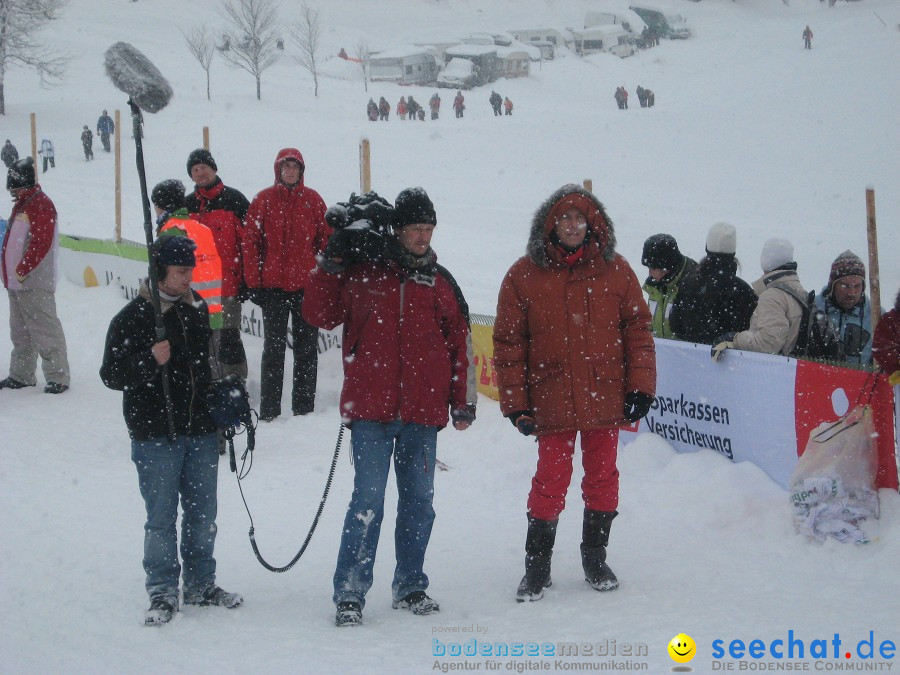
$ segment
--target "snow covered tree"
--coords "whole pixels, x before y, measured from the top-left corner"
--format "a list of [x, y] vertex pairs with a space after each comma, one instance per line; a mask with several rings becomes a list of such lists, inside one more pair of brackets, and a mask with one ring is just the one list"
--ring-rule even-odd
[[256, 81], [257, 100], [261, 100], [261, 74], [278, 60], [279, 52], [277, 45], [278, 36], [276, 32], [278, 23], [277, 8], [273, 0], [223, 0], [222, 7], [232, 30], [227, 34], [229, 49], [221, 51], [223, 57], [229, 65], [243, 69], [253, 75]]
[[304, 3], [301, 10], [301, 19], [295, 24], [292, 36], [295, 43], [300, 49], [299, 63], [312, 74], [314, 81], [314, 95], [318, 96], [318, 74], [316, 62], [316, 54], [318, 50], [321, 33], [321, 27], [318, 10], [311, 8], [308, 4]]
[[46, 24], [58, 17], [58, 13], [65, 5], [68, 0], [0, 0], [0, 115], [5, 115], [5, 97], [4, 86], [6, 70], [11, 66], [23, 66], [37, 70], [44, 86], [62, 78], [69, 59], [66, 55], [51, 50], [36, 36]]
[[362, 69], [363, 79], [366, 93], [368, 91], [367, 82], [368, 84], [367, 67], [371, 53], [371, 49], [364, 38], [360, 38], [355, 47], [355, 56], [360, 62]]
[[216, 49], [215, 40], [211, 33], [206, 26], [199, 26], [194, 28], [190, 34], [183, 34], [188, 45], [189, 49], [206, 73], [207, 87], [207, 99], [210, 100], [210, 72], [211, 62]]

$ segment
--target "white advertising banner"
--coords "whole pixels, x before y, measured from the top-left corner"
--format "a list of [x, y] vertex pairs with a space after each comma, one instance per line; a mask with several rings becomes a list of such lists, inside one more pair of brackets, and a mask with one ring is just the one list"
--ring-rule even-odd
[[[637, 432], [649, 431], [666, 439], [678, 450], [684, 452], [712, 449], [735, 461], [753, 461], [779, 484], [785, 486], [797, 460], [794, 407], [795, 361], [729, 349], [717, 363], [710, 358], [710, 346], [656, 339], [657, 363], [666, 365], [657, 369], [657, 393], [651, 412], [637, 426]], [[624, 443], [634, 440], [635, 434], [626, 432], [620, 435]]]

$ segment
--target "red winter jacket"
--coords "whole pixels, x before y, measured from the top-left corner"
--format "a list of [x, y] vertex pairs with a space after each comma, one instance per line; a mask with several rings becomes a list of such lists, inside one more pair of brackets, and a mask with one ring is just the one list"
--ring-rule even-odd
[[[27, 276], [41, 263], [51, 250], [57, 225], [57, 212], [53, 203], [43, 192], [39, 184], [35, 185], [21, 192], [15, 202], [4, 235], [0, 260], [4, 287], [9, 287], [9, 278], [15, 274]], [[14, 270], [7, 270], [5, 263], [7, 243], [13, 228], [13, 224], [20, 213], [26, 215], [29, 222], [29, 236], [24, 254]]]
[[898, 292], [894, 308], [883, 315], [878, 323], [874, 332], [872, 353], [875, 361], [884, 371], [890, 375], [900, 370], [900, 292]]
[[474, 409], [476, 400], [475, 375], [467, 313], [453, 288], [456, 284], [437, 271], [432, 284], [418, 282], [393, 262], [356, 264], [336, 276], [315, 269], [304, 298], [303, 315], [307, 322], [327, 330], [343, 323], [344, 379], [340, 407], [345, 422], [357, 419], [387, 423], [395, 420], [444, 428], [448, 422], [448, 410]]
[[218, 176], [212, 185], [202, 188], [198, 186], [186, 197], [186, 205], [192, 217], [210, 229], [215, 239], [216, 245], [222, 264], [222, 297], [237, 297], [242, 279], [241, 240], [244, 219], [250, 203], [240, 191], [224, 185]]
[[[561, 188], [542, 204], [533, 218], [526, 255], [513, 264], [502, 282], [493, 334], [494, 364], [499, 381], [500, 405], [503, 415], [528, 410], [534, 412], [538, 435], [563, 431], [596, 429], [611, 425], [624, 426], [624, 394], [635, 391], [654, 396], [656, 384], [655, 348], [650, 328], [651, 315], [642, 295], [640, 282], [626, 260], [615, 252], [614, 228], [601, 203], [591, 193], [573, 184]], [[590, 233], [586, 246], [568, 260], [550, 240], [558, 216], [574, 206], [587, 216]]]
[[245, 282], [248, 288], [270, 288], [295, 291], [304, 289], [308, 283], [310, 273], [315, 267], [315, 256], [322, 251], [331, 233], [324, 217], [326, 206], [319, 193], [304, 186], [303, 173], [297, 185], [290, 187], [280, 182], [280, 166], [285, 161], [292, 158], [305, 167], [301, 153], [292, 147], [279, 151], [274, 166], [275, 184], [259, 192], [253, 200], [248, 210], [241, 244]]

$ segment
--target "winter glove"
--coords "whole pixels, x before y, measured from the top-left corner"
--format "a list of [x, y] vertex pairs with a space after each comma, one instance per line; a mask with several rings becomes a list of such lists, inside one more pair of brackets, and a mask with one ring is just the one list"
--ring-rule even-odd
[[722, 335], [715, 339], [711, 348], [711, 357], [716, 363], [726, 349], [734, 348], [733, 340], [737, 333], [735, 332], [730, 332]]
[[532, 411], [527, 410], [525, 411], [519, 411], [511, 413], [506, 416], [521, 434], [528, 436], [532, 435], [536, 428], [536, 423], [533, 417]]
[[454, 424], [458, 422], [466, 422], [470, 424], [475, 420], [476, 416], [475, 409], [475, 405], [469, 404], [463, 408], [457, 409], [451, 411], [451, 418]]
[[653, 397], [643, 392], [635, 391], [625, 394], [624, 416], [626, 420], [633, 423], [646, 416], [650, 410], [653, 402]]

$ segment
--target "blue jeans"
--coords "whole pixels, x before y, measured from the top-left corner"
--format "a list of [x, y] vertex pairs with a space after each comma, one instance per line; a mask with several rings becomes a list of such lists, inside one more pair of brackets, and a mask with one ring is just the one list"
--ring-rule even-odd
[[422, 569], [435, 515], [433, 504], [437, 427], [400, 422], [382, 423], [356, 420], [351, 427], [352, 455], [355, 469], [354, 488], [345, 520], [333, 583], [335, 604], [351, 600], [364, 606], [366, 594], [372, 585], [374, 564], [384, 510], [384, 496], [392, 455], [398, 490], [398, 503], [395, 530], [396, 567], [392, 584], [393, 599], [398, 600], [415, 591], [428, 588], [428, 578]]
[[177, 509], [180, 495], [182, 508], [181, 549], [185, 593], [199, 592], [215, 582], [216, 563], [213, 554], [216, 533], [218, 449], [216, 433], [202, 436], [181, 436], [174, 442], [161, 438], [144, 441], [132, 441], [132, 459], [137, 468], [140, 491], [145, 502], [146, 512], [143, 565], [146, 575], [145, 587], [151, 599], [163, 598], [177, 603], [179, 575], [182, 571], [179, 561], [176, 531]]

